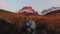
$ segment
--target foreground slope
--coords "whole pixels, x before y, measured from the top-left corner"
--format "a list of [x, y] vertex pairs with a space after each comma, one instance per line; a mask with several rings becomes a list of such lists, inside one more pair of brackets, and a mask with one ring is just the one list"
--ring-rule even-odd
[[[40, 15], [36, 14], [32, 13], [34, 14], [28, 13], [13, 13], [5, 10], [1, 10], [0, 8], [0, 16], [1, 16], [9, 20], [11, 23], [16, 25], [19, 31], [20, 31], [24, 24], [24, 20], [25, 18], [29, 18], [30, 20], [34, 20], [36, 22], [37, 26], [37, 28], [40, 28], [40, 26], [44, 26], [42, 25], [46, 26], [48, 31], [51, 30], [57, 31], [56, 32], [56, 34], [60, 34], [60, 10], [54, 11], [49, 13], [45, 15]], [[25, 15], [27, 14], [32, 14], [30, 15]], [[39, 31], [38, 29], [36, 30]], [[51, 34], [52, 34], [52, 33], [51, 32]]]

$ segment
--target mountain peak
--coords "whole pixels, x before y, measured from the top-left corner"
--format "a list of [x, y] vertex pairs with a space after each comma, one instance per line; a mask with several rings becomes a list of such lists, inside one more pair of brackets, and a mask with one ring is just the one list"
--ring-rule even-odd
[[21, 9], [23, 10], [32, 10], [32, 7], [30, 6], [26, 6]]
[[51, 12], [54, 12], [60, 10], [60, 7], [52, 7], [48, 9], [44, 9], [41, 13], [41, 15], [43, 15], [47, 14]]
[[33, 6], [26, 6], [24, 7], [20, 10], [17, 12], [22, 13], [24, 12], [29, 13], [35, 13], [35, 10], [31, 7]]

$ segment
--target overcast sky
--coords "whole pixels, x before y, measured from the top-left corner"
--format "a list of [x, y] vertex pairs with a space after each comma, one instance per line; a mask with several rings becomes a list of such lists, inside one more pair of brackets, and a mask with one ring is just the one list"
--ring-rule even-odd
[[60, 6], [60, 0], [0, 0], [0, 9], [3, 9], [15, 12], [16, 11], [17, 11], [23, 7], [24, 6], [32, 6], [36, 11], [40, 12], [45, 9], [48, 8], [55, 6]]

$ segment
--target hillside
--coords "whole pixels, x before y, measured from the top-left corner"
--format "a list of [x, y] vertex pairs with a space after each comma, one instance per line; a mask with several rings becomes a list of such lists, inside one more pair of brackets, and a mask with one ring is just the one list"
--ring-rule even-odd
[[[25, 18], [29, 18], [30, 20], [34, 20], [36, 23], [37, 24], [37, 28], [40, 28], [40, 24], [42, 27], [43, 25], [46, 26], [49, 31], [50, 29], [56, 31], [56, 34], [59, 34], [60, 31], [60, 10], [55, 10], [46, 14], [46, 15], [40, 15], [38, 13], [35, 13], [35, 12], [34, 13], [20, 12], [19, 13], [13, 13], [9, 11], [4, 10], [0, 9], [0, 16], [2, 16], [10, 21], [11, 21], [12, 24], [15, 24], [17, 26], [18, 30], [21, 30], [22, 27], [23, 27], [23, 24], [24, 24], [23, 22], [24, 22], [24, 20]], [[37, 29], [37, 31], [40, 31]], [[26, 10], [28, 10], [26, 9]], [[39, 32], [38, 32], [39, 33]], [[52, 33], [51, 34], [52, 34]]]

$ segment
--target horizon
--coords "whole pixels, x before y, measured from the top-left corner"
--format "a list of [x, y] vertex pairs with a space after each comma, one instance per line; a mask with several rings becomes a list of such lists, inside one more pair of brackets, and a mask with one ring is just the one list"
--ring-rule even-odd
[[0, 9], [2, 9], [10, 11], [15, 12], [21, 9], [26, 6], [32, 6], [32, 7], [35, 11], [40, 12], [44, 10], [45, 9], [47, 9], [53, 7], [60, 7], [60, 3], [59, 5], [60, 1], [60, 0], [0, 0]]

